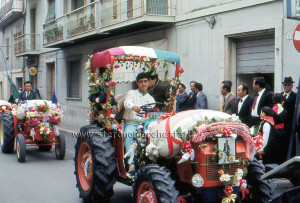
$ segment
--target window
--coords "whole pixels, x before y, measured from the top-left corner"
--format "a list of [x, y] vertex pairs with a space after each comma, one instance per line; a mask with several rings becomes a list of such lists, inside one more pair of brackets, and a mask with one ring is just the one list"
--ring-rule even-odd
[[68, 63], [68, 67], [67, 84], [67, 94], [68, 98], [79, 98], [81, 97], [80, 92], [80, 62], [78, 61], [71, 61], [69, 62]]
[[47, 98], [48, 100], [52, 100], [52, 97], [55, 89], [56, 83], [55, 65], [55, 63], [47, 63], [47, 79], [46, 83], [47, 89]]
[[118, 1], [117, 0], [113, 0], [113, 20], [116, 20], [118, 17], [118, 3], [117, 5]]
[[133, 0], [127, 0], [127, 16], [128, 18], [132, 18], [133, 16]]
[[147, 0], [147, 14], [162, 15], [168, 15], [168, 0]]
[[48, 0], [48, 6], [49, 4], [48, 11], [47, 15], [45, 23], [46, 22], [56, 19], [55, 18], [55, 0]]
[[300, 0], [296, 0], [296, 16], [300, 16]]
[[21, 88], [22, 90], [23, 82], [23, 78], [21, 77], [16, 77], [16, 85], [19, 90]]
[[72, 10], [75, 10], [81, 7], [83, 7], [85, 2], [83, 1], [85, 0], [73, 0], [72, 3]]
[[6, 57], [9, 58], [10, 46], [9, 38], [6, 38], [6, 49], [7, 47], [6, 52]]

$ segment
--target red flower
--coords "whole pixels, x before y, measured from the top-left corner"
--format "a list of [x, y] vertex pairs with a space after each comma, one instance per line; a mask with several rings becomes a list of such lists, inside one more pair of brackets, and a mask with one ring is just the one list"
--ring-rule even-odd
[[24, 113], [27, 114], [28, 110], [25, 110]]
[[108, 125], [107, 128], [108, 131], [111, 131], [112, 130], [112, 126], [110, 125]]
[[111, 82], [112, 85], [115, 86], [116, 86], [116, 83], [115, 82]]
[[191, 143], [188, 141], [186, 141], [182, 143], [182, 147], [181, 145], [183, 151], [186, 152], [190, 152], [192, 148]]
[[119, 64], [115, 64], [114, 67], [115, 69], [116, 67], [116, 69], [120, 67], [120, 65]]
[[183, 73], [184, 71], [184, 69], [182, 67], [179, 71], [179, 73]]
[[233, 190], [232, 186], [227, 186], [224, 191], [224, 193], [228, 196], [230, 196], [232, 194]]

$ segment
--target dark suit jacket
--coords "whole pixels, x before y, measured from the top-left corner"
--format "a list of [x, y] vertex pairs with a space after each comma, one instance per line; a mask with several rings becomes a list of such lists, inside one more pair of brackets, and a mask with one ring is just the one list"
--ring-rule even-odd
[[26, 91], [24, 90], [20, 93], [19, 98], [19, 100], [23, 100], [21, 101], [28, 100], [35, 100], [40, 99], [39, 97], [34, 90], [31, 90], [27, 98], [26, 97]]
[[[285, 122], [285, 127], [286, 129], [290, 129], [292, 125], [292, 122], [294, 113], [296, 98], [297, 94], [294, 92], [292, 90], [289, 96], [284, 102], [283, 106], [284, 108], [287, 112], [287, 122]], [[283, 95], [284, 93], [285, 92], [280, 93]]]
[[201, 92], [198, 93], [197, 98], [195, 105], [195, 107], [193, 108], [198, 109], [207, 109], [207, 98], [205, 94], [201, 91]]
[[231, 115], [235, 112], [235, 109], [236, 99], [230, 92], [227, 98], [226, 98], [224, 103], [223, 106], [223, 112], [227, 113]]
[[258, 104], [257, 112], [259, 116], [262, 108], [262, 107], [267, 106], [271, 107], [272, 109], [273, 105], [273, 99], [272, 101], [273, 96], [266, 88], [264, 92], [262, 95]]
[[195, 104], [197, 99], [196, 97], [197, 97], [196, 93], [192, 91], [192, 92], [189, 93], [188, 104], [188, 108], [190, 109], [194, 109]]
[[178, 112], [183, 111], [188, 109], [188, 98], [189, 98], [187, 93], [185, 92], [181, 94], [178, 94], [176, 97], [176, 112]]
[[157, 84], [154, 88], [152, 92], [149, 91], [149, 94], [154, 98], [156, 102], [158, 102], [165, 103], [163, 102], [167, 100], [166, 94], [167, 90], [166, 89], [163, 85], [159, 84]]
[[248, 96], [244, 102], [243, 103], [241, 107], [239, 113], [238, 110], [238, 105], [240, 102], [241, 98], [237, 99], [235, 107], [235, 114], [240, 117], [239, 118], [241, 121], [247, 125], [248, 125], [251, 118], [251, 108], [253, 103], [253, 99]]

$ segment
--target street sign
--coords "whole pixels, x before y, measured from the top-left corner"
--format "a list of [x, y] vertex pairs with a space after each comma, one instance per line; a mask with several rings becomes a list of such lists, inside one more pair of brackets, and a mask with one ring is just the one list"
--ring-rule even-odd
[[296, 28], [294, 32], [293, 39], [294, 45], [297, 51], [300, 52], [300, 23], [299, 23]]

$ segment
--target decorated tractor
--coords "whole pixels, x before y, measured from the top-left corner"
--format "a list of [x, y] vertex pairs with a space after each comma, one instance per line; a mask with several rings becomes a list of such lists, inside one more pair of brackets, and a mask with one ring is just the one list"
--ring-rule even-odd
[[65, 153], [65, 139], [64, 135], [59, 133], [57, 126], [63, 117], [63, 111], [60, 106], [54, 104], [50, 101], [42, 100], [32, 100], [28, 101], [24, 101], [17, 106], [13, 106], [10, 111], [2, 114], [2, 123], [1, 121], [3, 143], [1, 141], [2, 152], [7, 153], [12, 153], [14, 150], [14, 143], [16, 143], [17, 158], [20, 163], [25, 162], [26, 146], [38, 146], [41, 151], [50, 151], [53, 145], [55, 146], [55, 152], [56, 158], [60, 160], [64, 159]]
[[[90, 95], [99, 92], [106, 94], [106, 101], [102, 103], [91, 102], [90, 119], [90, 124], [81, 128], [75, 147], [75, 172], [78, 190], [82, 199], [87, 202], [108, 202], [113, 195], [113, 187], [116, 181], [132, 186], [134, 202], [231, 202], [238, 198], [248, 200], [252, 202], [266, 202], [272, 198], [274, 187], [271, 181], [263, 181], [259, 178], [264, 172], [264, 166], [252, 156], [255, 146], [246, 125], [227, 114], [209, 110], [190, 110], [174, 114], [175, 98], [180, 76], [183, 70], [180, 66], [180, 57], [174, 53], [154, 49], [139, 47], [118, 47], [94, 54], [86, 64], [86, 68], [89, 74]], [[110, 100], [114, 95], [122, 112], [124, 97], [116, 94], [122, 91], [125, 93], [137, 74], [143, 72], [158, 73], [160, 81], [168, 88], [168, 100], [164, 103], [163, 107], [157, 108], [159, 103], [150, 104], [141, 106], [142, 111], [138, 114], [144, 118], [138, 127], [137, 134], [130, 148], [130, 155], [124, 153], [124, 140], [122, 115], [116, 114]], [[128, 173], [129, 163], [135, 164], [136, 171], [134, 174]], [[175, 75], [172, 79], [168, 76]]]

